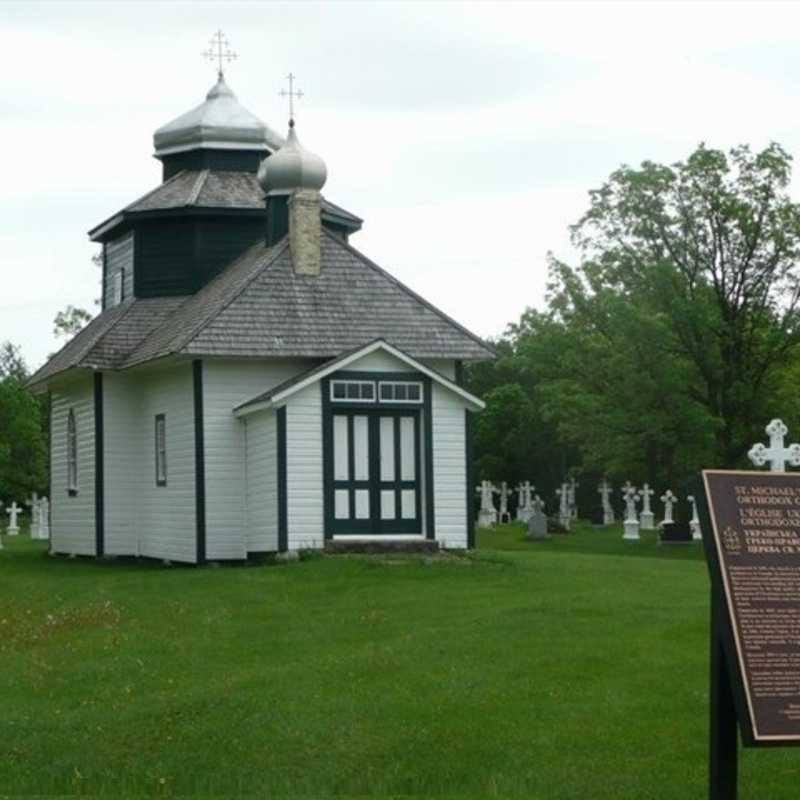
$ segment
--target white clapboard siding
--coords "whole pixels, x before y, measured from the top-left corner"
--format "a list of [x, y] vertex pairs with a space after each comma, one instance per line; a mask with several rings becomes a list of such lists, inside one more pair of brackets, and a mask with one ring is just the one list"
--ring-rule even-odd
[[104, 460], [104, 547], [106, 555], [139, 555], [139, 540], [141, 521], [138, 495], [142, 476], [147, 422], [142, 418], [140, 385], [137, 377], [119, 373], [105, 372], [103, 376]]
[[[140, 553], [144, 556], [180, 562], [196, 563], [195, 433], [192, 366], [186, 362], [157, 368], [136, 376], [141, 390], [140, 412], [136, 426], [136, 442], [140, 467], [136, 471], [138, 486], [138, 499], [136, 511]], [[157, 486], [155, 471], [155, 417], [159, 414], [165, 414], [167, 486]]]
[[314, 383], [290, 398], [287, 404], [287, 496], [288, 546], [289, 550], [320, 548], [324, 547], [323, 472], [321, 391], [319, 383]]
[[276, 417], [274, 411], [268, 410], [251, 415], [244, 420], [246, 441], [247, 496], [246, 539], [248, 552], [276, 552], [278, 548], [277, 433]]
[[[249, 549], [247, 511], [248, 495], [255, 498], [259, 491], [273, 492], [273, 485], [259, 487], [258, 482], [263, 478], [257, 472], [252, 478], [253, 486], [248, 486], [249, 477], [246, 473], [245, 424], [232, 413], [235, 407], [311, 368], [316, 363], [308, 360], [254, 361], [205, 359], [203, 365], [204, 430], [206, 487], [206, 549], [208, 559], [244, 559]], [[261, 444], [250, 437], [248, 444], [258, 449]]]
[[[53, 391], [51, 395], [51, 496], [51, 552], [63, 554], [96, 555], [95, 524], [95, 433], [93, 377], [89, 375], [80, 380]], [[74, 411], [77, 440], [77, 494], [69, 497], [67, 474], [67, 422], [70, 409]]]
[[450, 359], [420, 359], [421, 363], [439, 373], [452, 381], [456, 381], [455, 361]]
[[466, 503], [465, 408], [462, 400], [455, 394], [436, 384], [433, 387], [432, 407], [434, 491], [434, 521], [436, 538], [442, 546], [449, 548], [467, 548]]

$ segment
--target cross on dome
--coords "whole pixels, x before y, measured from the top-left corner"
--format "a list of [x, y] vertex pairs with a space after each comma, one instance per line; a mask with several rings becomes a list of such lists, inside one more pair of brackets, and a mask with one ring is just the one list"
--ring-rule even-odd
[[793, 466], [800, 466], [800, 444], [792, 444], [787, 447], [784, 446], [784, 438], [788, 432], [787, 426], [779, 419], [774, 419], [766, 426], [765, 431], [770, 437], [769, 448], [761, 443], [756, 444], [748, 451], [748, 458], [757, 466], [762, 466], [769, 461], [771, 472], [784, 472], [787, 462]]
[[238, 58], [238, 54], [229, 49], [230, 42], [225, 37], [222, 31], [218, 30], [214, 35], [210, 41], [210, 47], [201, 54], [210, 61], [216, 60], [218, 65], [217, 68], [219, 78], [223, 78], [223, 61], [230, 62]]
[[294, 90], [294, 82], [296, 77], [291, 71], [287, 76], [289, 87], [288, 91], [283, 88], [278, 95], [284, 98], [289, 97], [289, 126], [294, 127], [294, 118], [295, 114], [294, 107], [294, 102], [295, 98], [300, 99], [305, 95], [301, 90]]

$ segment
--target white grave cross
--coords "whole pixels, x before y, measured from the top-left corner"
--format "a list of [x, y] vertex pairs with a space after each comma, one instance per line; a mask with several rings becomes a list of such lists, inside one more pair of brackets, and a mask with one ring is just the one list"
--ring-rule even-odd
[[22, 512], [22, 508], [17, 505], [16, 500], [8, 507], [6, 512], [10, 518], [7, 530], [7, 535], [12, 536], [17, 535], [19, 531], [18, 522], [18, 515]]
[[770, 445], [766, 447], [760, 443], [754, 445], [748, 452], [749, 459], [757, 466], [762, 466], [769, 461], [771, 472], [784, 472], [787, 462], [793, 466], [800, 466], [800, 444], [792, 444], [787, 447], [784, 446], [784, 438], [788, 432], [787, 426], [779, 419], [774, 419], [766, 426], [765, 431], [770, 436]]
[[638, 522], [636, 514], [636, 504], [638, 497], [637, 489], [628, 482], [621, 489], [626, 506], [626, 522]]
[[664, 518], [661, 525], [674, 523], [673, 514], [674, 503], [679, 499], [668, 489], [660, 499], [664, 504]]

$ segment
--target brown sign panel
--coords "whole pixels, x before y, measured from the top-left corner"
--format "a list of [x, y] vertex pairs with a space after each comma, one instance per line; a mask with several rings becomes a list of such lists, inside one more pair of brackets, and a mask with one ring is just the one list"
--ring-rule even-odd
[[704, 530], [704, 536], [711, 536], [709, 560], [722, 588], [732, 635], [736, 664], [728, 664], [731, 670], [738, 670], [738, 683], [743, 691], [752, 728], [750, 738], [757, 744], [800, 742], [800, 473], [743, 472], [706, 470], [703, 475], [712, 531]]

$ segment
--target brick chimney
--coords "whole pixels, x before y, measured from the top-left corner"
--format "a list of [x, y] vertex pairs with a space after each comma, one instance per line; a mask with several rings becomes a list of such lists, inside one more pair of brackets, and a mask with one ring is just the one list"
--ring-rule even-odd
[[319, 276], [321, 269], [321, 208], [320, 193], [314, 189], [296, 189], [289, 198], [289, 243], [295, 272], [302, 275]]

